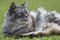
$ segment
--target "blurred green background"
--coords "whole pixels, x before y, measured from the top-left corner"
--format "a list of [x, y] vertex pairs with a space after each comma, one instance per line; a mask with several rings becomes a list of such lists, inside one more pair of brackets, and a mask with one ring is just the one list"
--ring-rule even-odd
[[23, 38], [19, 39], [9, 38], [4, 38], [2, 34], [2, 26], [4, 19], [4, 15], [6, 11], [7, 11], [10, 6], [12, 2], [14, 2], [18, 5], [19, 5], [24, 2], [27, 1], [28, 3], [27, 7], [29, 11], [31, 10], [35, 10], [40, 7], [43, 7], [47, 10], [52, 10], [50, 11], [55, 10], [58, 12], [60, 12], [60, 0], [0, 0], [0, 40], [60, 40], [60, 35], [56, 36], [57, 35], [47, 37], [43, 37], [35, 38], [35, 37], [31, 39], [29, 38]]

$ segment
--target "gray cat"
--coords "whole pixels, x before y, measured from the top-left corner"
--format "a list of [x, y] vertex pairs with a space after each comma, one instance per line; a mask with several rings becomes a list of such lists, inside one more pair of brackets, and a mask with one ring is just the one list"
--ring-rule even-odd
[[[28, 35], [28, 36], [30, 35], [33, 34], [33, 35], [38, 35], [39, 34], [39, 35], [43, 35], [44, 34], [44, 35], [49, 35], [49, 34], [52, 34], [55, 33], [56, 34], [56, 33], [60, 33], [60, 29], [59, 28], [60, 28], [60, 25], [57, 24], [60, 24], [60, 19], [59, 18], [60, 18], [60, 14], [57, 15], [57, 14], [54, 13], [54, 12], [48, 12], [44, 9], [43, 8], [40, 9], [40, 8], [38, 10], [35, 11], [31, 11], [30, 12], [27, 10], [27, 8], [26, 8], [26, 3], [24, 3], [19, 6], [16, 6], [16, 4], [13, 1], [5, 16], [4, 24], [3, 24], [3, 34], [4, 34], [4, 36], [17, 36], [17, 35], [20, 35], [20, 36], [27, 36]], [[59, 15], [59, 16], [58, 16]]]

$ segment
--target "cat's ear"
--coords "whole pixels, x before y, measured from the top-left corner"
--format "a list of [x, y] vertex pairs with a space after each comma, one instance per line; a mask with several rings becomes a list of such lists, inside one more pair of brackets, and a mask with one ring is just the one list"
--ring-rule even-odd
[[23, 7], [27, 7], [27, 2], [25, 2], [20, 5]]
[[14, 11], [16, 8], [17, 7], [14, 2], [12, 2], [10, 8], [9, 7], [9, 12], [14, 12]]

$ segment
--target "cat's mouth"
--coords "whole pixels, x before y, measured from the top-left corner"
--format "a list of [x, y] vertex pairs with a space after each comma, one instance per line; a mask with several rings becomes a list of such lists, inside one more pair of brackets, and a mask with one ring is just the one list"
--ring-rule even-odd
[[17, 18], [16, 21], [18, 21], [25, 22], [29, 20], [26, 18]]
[[28, 17], [24, 16], [18, 16], [16, 17], [15, 17], [11, 20], [14, 21], [18, 21], [18, 20], [22, 22], [23, 21], [28, 21]]
[[23, 19], [16, 19], [16, 22], [21, 22], [19, 23], [27, 22]]
[[23, 24], [27, 22], [28, 20], [28, 18], [20, 17], [19, 17], [14, 21], [18, 24]]

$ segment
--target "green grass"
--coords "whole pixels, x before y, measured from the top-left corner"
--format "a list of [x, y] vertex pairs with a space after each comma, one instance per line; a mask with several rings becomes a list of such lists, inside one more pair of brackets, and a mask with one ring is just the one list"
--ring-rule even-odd
[[4, 18], [4, 15], [7, 10], [12, 2], [14, 2], [19, 5], [20, 4], [26, 1], [28, 2], [28, 7], [27, 5], [28, 10], [35, 10], [40, 7], [43, 7], [47, 10], [55, 10], [59, 12], [60, 12], [60, 0], [0, 0], [0, 40], [60, 40], [60, 35], [57, 36], [57, 35], [46, 37], [41, 37], [35, 38], [37, 37], [31, 38], [33, 39], [26, 37], [28, 38], [21, 38], [17, 39], [11, 38], [7, 38], [3, 37], [2, 32], [2, 26]]

